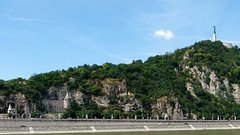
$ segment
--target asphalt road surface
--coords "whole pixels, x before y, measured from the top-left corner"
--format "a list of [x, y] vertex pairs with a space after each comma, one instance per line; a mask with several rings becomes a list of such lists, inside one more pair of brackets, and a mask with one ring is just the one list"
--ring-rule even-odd
[[230, 121], [171, 121], [149, 120], [56, 120], [22, 119], [15, 120], [9, 119], [0, 119], [0, 134], [34, 134], [57, 133], [80, 133], [103, 132], [128, 132], [145, 131], [143, 132], [152, 131], [172, 131], [177, 130], [175, 131], [186, 130], [206, 130], [229, 129], [240, 129], [240, 121], [236, 120]]

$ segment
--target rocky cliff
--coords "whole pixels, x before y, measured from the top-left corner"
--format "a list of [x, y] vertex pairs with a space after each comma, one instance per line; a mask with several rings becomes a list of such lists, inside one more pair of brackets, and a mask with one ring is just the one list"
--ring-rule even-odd
[[155, 115], [159, 115], [163, 118], [166, 117], [168, 119], [178, 120], [182, 120], [183, 118], [183, 112], [180, 104], [179, 103], [178, 99], [174, 97], [169, 98], [166, 96], [163, 97], [158, 99], [157, 100], [156, 104], [153, 104], [152, 107], [152, 113]]
[[[110, 63], [106, 63], [102, 65], [86, 65], [80, 66], [66, 70], [59, 70], [32, 76], [28, 80], [20, 78], [7, 81], [0, 80], [0, 108], [1, 112], [7, 112], [8, 105], [7, 101], [15, 102], [20, 99], [23, 106], [29, 106], [24, 112], [34, 111], [33, 106], [36, 104], [37, 111], [54, 112], [63, 112], [68, 111], [65, 117], [72, 116], [76, 118], [85, 114], [93, 114], [99, 118], [105, 117], [110, 118], [114, 114], [118, 117], [123, 114], [125, 118], [137, 115], [148, 115], [166, 117], [172, 119], [181, 119], [188, 114], [195, 118], [209, 118], [214, 117], [215, 119], [220, 115], [224, 114], [226, 119], [231, 117], [236, 114], [240, 114], [240, 80], [240, 49], [237, 47], [227, 48], [219, 41], [214, 42], [208, 41], [201, 41], [189, 47], [177, 50], [173, 53], [168, 53], [151, 57], [143, 63], [141, 60], [134, 61], [130, 64], [123, 64], [115, 65]], [[73, 101], [74, 108], [66, 109], [65, 103], [68, 105]], [[65, 98], [67, 94], [69, 98]]]
[[[189, 55], [189, 50], [184, 54], [183, 61], [180, 65], [185, 72], [190, 76], [186, 85], [187, 90], [190, 91], [191, 95], [196, 98], [198, 99], [198, 98], [194, 92], [194, 87], [199, 85], [195, 83], [198, 82], [199, 82], [202, 89], [217, 97], [220, 97], [226, 99], [226, 100], [232, 95], [237, 103], [240, 103], [240, 94], [239, 85], [237, 84], [230, 84], [228, 79], [225, 77], [221, 82], [220, 77], [218, 77], [215, 73], [215, 72], [206, 66], [204, 65], [199, 66], [193, 65], [195, 66], [191, 67], [188, 65], [188, 60], [192, 59], [191, 58]], [[194, 52], [194, 48], [193, 48], [190, 50]], [[196, 80], [195, 82], [193, 80], [195, 79]]]
[[[81, 105], [84, 104], [83, 98], [85, 97], [89, 100], [95, 101], [98, 106], [100, 106], [109, 107], [111, 99], [112, 100], [116, 100], [116, 106], [119, 106], [123, 108], [124, 112], [133, 112], [140, 108], [142, 106], [140, 102], [136, 99], [132, 93], [128, 91], [124, 79], [122, 82], [114, 80], [106, 79], [106, 80], [99, 82], [102, 83], [97, 85], [100, 85], [104, 94], [101, 96], [87, 95], [76, 89], [69, 91], [71, 95], [72, 99], [77, 101], [77, 103]], [[47, 90], [48, 94], [42, 99], [55, 100], [63, 100], [67, 92], [67, 84], [66, 84], [64, 85], [63, 85], [55, 87], [51, 87]]]
[[[75, 89], [68, 91], [67, 88], [67, 84], [60, 85], [48, 88], [46, 94], [41, 96], [42, 102], [47, 112], [56, 111], [60, 111], [63, 109], [57, 109], [58, 107], [62, 108], [63, 104], [64, 98], [69, 91], [73, 102], [74, 99], [79, 105], [84, 105], [84, 98], [87, 98], [87, 100], [91, 100], [95, 102], [99, 106], [110, 107], [111, 103], [111, 100], [115, 100], [115, 107], [121, 107], [125, 113], [133, 112], [143, 109], [143, 106], [141, 102], [135, 98], [134, 94], [128, 91], [125, 80], [119, 81], [112, 79], [107, 79], [99, 82], [101, 83], [96, 85], [101, 86], [103, 95], [97, 96], [85, 94], [77, 89]], [[182, 119], [183, 114], [181, 108], [180, 104], [176, 98], [173, 99], [174, 103], [170, 103], [170, 98], [165, 97], [158, 99], [156, 104], [152, 104], [152, 117], [158, 115], [162, 116], [168, 113], [169, 119]], [[18, 93], [16, 94], [10, 94], [10, 97], [2, 96], [0, 97], [1, 103], [1, 107], [2, 113], [6, 113], [9, 105], [10, 103], [14, 109], [23, 109], [23, 110], [27, 116], [32, 112], [36, 112], [36, 104], [32, 103], [29, 99], [26, 98], [24, 94]]]
[[13, 109], [15, 114], [16, 113], [17, 115], [17, 110], [21, 110], [20, 114], [25, 116], [23, 117], [28, 117], [31, 113], [32, 112], [36, 112], [36, 104], [33, 103], [25, 97], [25, 95], [21, 93], [13, 93], [6, 97], [7, 96], [2, 96], [0, 97], [1, 101], [1, 113], [7, 113], [10, 104]]

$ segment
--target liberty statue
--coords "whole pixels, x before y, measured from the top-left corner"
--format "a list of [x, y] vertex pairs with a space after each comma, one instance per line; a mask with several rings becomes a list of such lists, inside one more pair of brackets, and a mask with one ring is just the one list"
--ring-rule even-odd
[[214, 32], [215, 35], [216, 33], [216, 26], [213, 26]]

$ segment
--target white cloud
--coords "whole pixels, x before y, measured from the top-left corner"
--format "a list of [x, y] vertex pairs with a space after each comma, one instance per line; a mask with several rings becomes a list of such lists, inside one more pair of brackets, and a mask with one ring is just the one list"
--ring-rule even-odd
[[169, 40], [173, 38], [174, 36], [174, 35], [171, 31], [167, 30], [156, 30], [153, 35], [154, 38], [163, 38]]
[[20, 21], [37, 21], [39, 20], [28, 18], [9, 18], [9, 20]]
[[55, 24], [57, 23], [52, 21], [39, 19], [28, 18], [24, 18], [18, 17], [20, 18], [7, 18], [7, 20], [15, 21], [19, 21], [28, 22], [26, 21], [31, 22], [40, 22], [51, 23], [55, 23]]

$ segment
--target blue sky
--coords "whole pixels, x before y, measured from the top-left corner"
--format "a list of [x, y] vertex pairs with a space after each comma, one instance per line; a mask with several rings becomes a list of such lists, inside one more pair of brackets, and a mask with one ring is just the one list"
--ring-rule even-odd
[[240, 43], [239, 35], [240, 5], [240, 1], [236, 0], [144, 0], [0, 0], [0, 79], [8, 80], [20, 77], [28, 79], [31, 75], [80, 66], [84, 64], [96, 64], [100, 65], [107, 62], [115, 64], [124, 63], [128, 64], [135, 60], [142, 59], [144, 62], [148, 57], [152, 56], [165, 54], [165, 52], [172, 52], [177, 49], [192, 45], [196, 42], [207, 39], [212, 39], [213, 30], [212, 26], [216, 25], [217, 29], [217, 38], [227, 42], [233, 42], [235, 46]]

